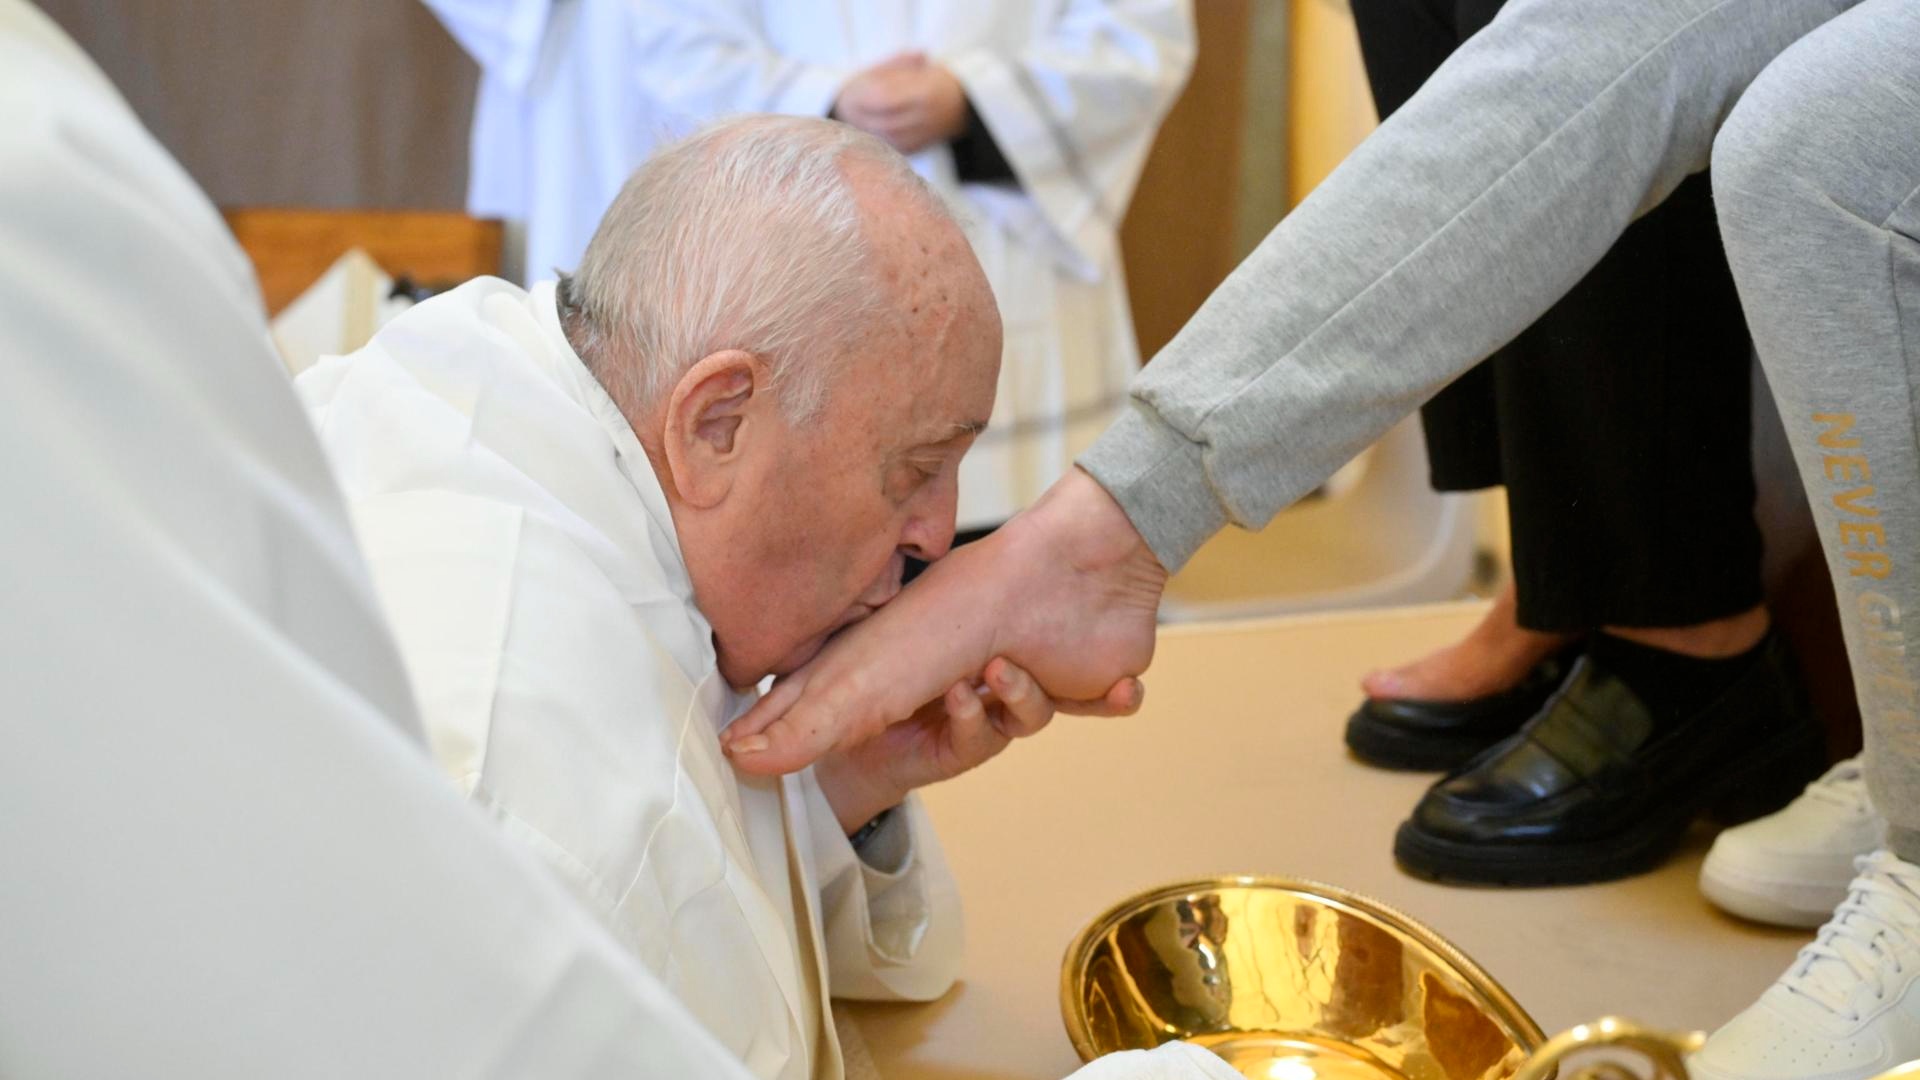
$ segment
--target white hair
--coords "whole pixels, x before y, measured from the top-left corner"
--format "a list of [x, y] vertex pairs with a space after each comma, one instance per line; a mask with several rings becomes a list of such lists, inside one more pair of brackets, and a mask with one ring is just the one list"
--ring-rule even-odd
[[873, 275], [871, 248], [847, 174], [849, 164], [873, 165], [884, 182], [944, 218], [945, 205], [886, 143], [842, 123], [820, 119], [758, 115], [719, 121], [656, 153], [628, 180], [597, 228], [576, 275], [561, 278], [561, 308], [570, 339], [596, 377], [623, 409], [649, 409], [698, 359], [724, 349], [743, 349], [769, 363], [788, 417], [801, 422], [819, 411], [839, 360], [857, 344], [887, 305], [887, 291]]

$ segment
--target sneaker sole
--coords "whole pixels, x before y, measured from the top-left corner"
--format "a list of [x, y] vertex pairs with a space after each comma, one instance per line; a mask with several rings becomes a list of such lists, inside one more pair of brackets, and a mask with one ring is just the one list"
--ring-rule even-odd
[[1717, 907], [1737, 917], [1763, 924], [1795, 928], [1816, 928], [1824, 924], [1848, 895], [1845, 883], [1824, 887], [1744, 878], [1717, 867], [1711, 853], [1702, 867], [1699, 883], [1701, 894]]

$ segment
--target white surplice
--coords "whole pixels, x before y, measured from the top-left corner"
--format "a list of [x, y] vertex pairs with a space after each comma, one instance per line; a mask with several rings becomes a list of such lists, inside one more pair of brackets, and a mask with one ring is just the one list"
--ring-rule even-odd
[[856, 858], [810, 770], [778, 780], [737, 775], [719, 749], [718, 732], [754, 699], [729, 687], [717, 671], [711, 628], [697, 608], [665, 497], [630, 426], [569, 346], [558, 321], [551, 282], [529, 291], [496, 279], [479, 279], [405, 312], [354, 355], [324, 360], [297, 381], [344, 488], [378, 591], [401, 645], [436, 756], [447, 773], [510, 834], [539, 852], [623, 941], [760, 1078], [839, 1077], [839, 1051], [826, 1010], [827, 985], [840, 997], [932, 999], [955, 979], [961, 946], [958, 898], [917, 799], [883, 829], [867, 853], [886, 873]]
[[597, 221], [626, 177], [664, 136], [726, 114], [761, 111], [825, 116], [848, 77], [904, 49], [921, 49], [953, 71], [1018, 177], [1018, 183], [960, 183], [944, 144], [915, 156], [914, 165], [958, 212], [997, 296], [1006, 328], [1005, 348], [992, 425], [961, 464], [959, 527], [994, 525], [1032, 502], [1118, 413], [1139, 360], [1118, 246], [1118, 231], [1160, 121], [1190, 72], [1195, 47], [1189, 0], [553, 0], [427, 0], [483, 70], [473, 132], [469, 208], [479, 213], [526, 220], [529, 279], [575, 268]]

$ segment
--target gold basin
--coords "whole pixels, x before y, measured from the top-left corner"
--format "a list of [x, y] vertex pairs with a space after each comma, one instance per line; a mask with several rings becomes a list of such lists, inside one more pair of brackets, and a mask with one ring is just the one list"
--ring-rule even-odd
[[[1373, 899], [1317, 882], [1273, 877], [1229, 877], [1173, 883], [1130, 897], [1095, 918], [1068, 946], [1061, 981], [1062, 1010], [1070, 1038], [1083, 1060], [1180, 1039], [1211, 1049], [1249, 1080], [1572, 1080], [1611, 1080], [1646, 1075], [1652, 1080], [1685, 1080], [1685, 1056], [1700, 1048], [1703, 1034], [1660, 1031], [1610, 1016], [1547, 1039], [1529, 1015], [1475, 963], [1426, 926]], [[1638, 1073], [1601, 1059], [1569, 1074], [1559, 1072], [1564, 1061], [1599, 1050], [1625, 1053], [1644, 1067]], [[1920, 1060], [1880, 1074], [1874, 1080], [1920, 1080]]]
[[1284, 878], [1233, 877], [1173, 883], [1129, 898], [1094, 919], [1068, 947], [1062, 978], [1062, 1009], [1071, 1040], [1083, 1059], [1182, 1039], [1208, 1047], [1252, 1080], [1489, 1080], [1510, 1076], [1547, 1040], [1532, 1018], [1470, 959], [1422, 924], [1374, 900], [1325, 884]]

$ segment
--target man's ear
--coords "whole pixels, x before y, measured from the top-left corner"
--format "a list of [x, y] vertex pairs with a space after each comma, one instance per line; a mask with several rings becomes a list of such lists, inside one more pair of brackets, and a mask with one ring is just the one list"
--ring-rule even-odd
[[661, 442], [679, 499], [703, 510], [720, 502], [730, 489], [752, 440], [766, 437], [761, 428], [770, 420], [770, 383], [766, 368], [759, 358], [743, 350], [726, 350], [703, 357], [682, 376], [670, 394], [665, 411]]

